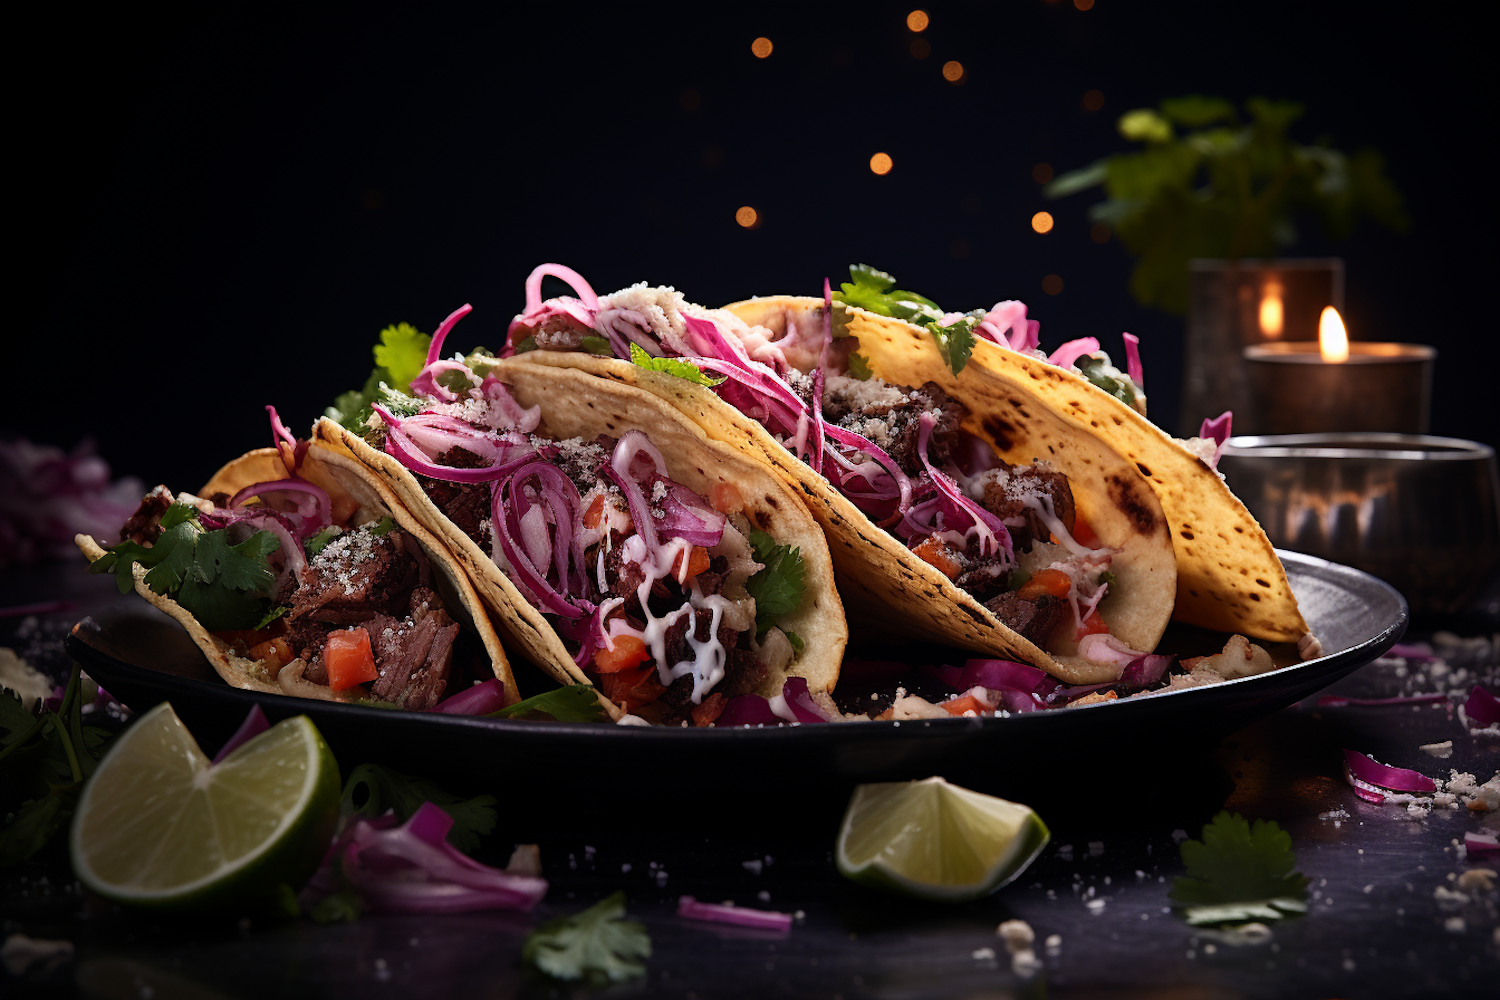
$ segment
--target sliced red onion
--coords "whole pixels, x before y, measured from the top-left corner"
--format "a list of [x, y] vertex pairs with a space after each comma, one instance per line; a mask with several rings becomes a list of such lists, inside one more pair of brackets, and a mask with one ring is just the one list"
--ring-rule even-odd
[[505, 686], [503, 681], [498, 678], [493, 678], [468, 688], [441, 701], [425, 711], [431, 713], [466, 715], [485, 715], [503, 708], [505, 704]]
[[1490, 692], [1476, 684], [1464, 706], [1464, 715], [1482, 726], [1487, 726], [1500, 721], [1500, 701]]
[[732, 904], [709, 904], [698, 902], [693, 896], [680, 896], [677, 915], [684, 918], [766, 930], [788, 931], [793, 922], [793, 916], [785, 913], [737, 907]]
[[1370, 707], [1378, 707], [1443, 702], [1447, 701], [1447, 696], [1443, 694], [1424, 695], [1383, 698], [1360, 698], [1337, 695], [1329, 695], [1318, 698], [1316, 705], [1320, 708], [1331, 708], [1351, 706]]
[[825, 379], [821, 363], [813, 377], [812, 399], [809, 408], [812, 414], [812, 433], [813, 439], [811, 457], [808, 463], [816, 474], [823, 475], [823, 459], [825, 443], [825, 423], [823, 415], [822, 403]]
[[1024, 303], [1014, 300], [1007, 300], [996, 303], [976, 328], [986, 338], [1017, 351], [1029, 351], [1035, 349], [1039, 342], [1039, 321], [1026, 319], [1027, 308]]
[[1048, 705], [1044, 699], [1037, 694], [1012, 688], [997, 688], [989, 690], [998, 697], [998, 708], [1014, 714], [1048, 709]]
[[308, 440], [298, 440], [281, 420], [274, 406], [267, 404], [265, 408], [269, 415], [273, 433], [273, 445], [281, 456], [285, 466], [292, 475], [296, 474], [310, 444]]
[[557, 263], [545, 263], [536, 267], [528, 276], [525, 285], [527, 314], [533, 312], [542, 307], [541, 288], [543, 278], [549, 275], [561, 279], [571, 287], [585, 307], [591, 310], [598, 310], [599, 306], [598, 298], [592, 288], [580, 274], [571, 268]]
[[1213, 440], [1215, 444], [1215, 449], [1211, 460], [1208, 464], [1215, 470], [1220, 459], [1225, 444], [1231, 435], [1232, 419], [1232, 411], [1226, 411], [1216, 418], [1203, 420], [1200, 427], [1199, 437]]
[[523, 409], [510, 393], [509, 388], [493, 375], [487, 375], [481, 385], [481, 393], [490, 403], [493, 408], [498, 408], [514, 430], [523, 434], [529, 434], [539, 426], [541, 412], [539, 404]]
[[472, 311], [472, 306], [466, 303], [451, 313], [439, 326], [432, 336], [429, 347], [424, 368], [424, 372], [434, 364], [440, 357], [443, 344], [447, 336], [461, 319]]
[[1438, 790], [1435, 782], [1430, 778], [1414, 770], [1381, 764], [1366, 754], [1345, 749], [1345, 776], [1360, 797], [1373, 802], [1385, 802], [1385, 791], [1410, 793], [1415, 792], [1429, 793]]
[[[1057, 688], [1059, 682], [1044, 671], [1020, 662], [996, 659], [970, 659], [964, 665], [952, 686], [964, 690], [977, 686], [995, 690], [1013, 689], [1026, 693], [1046, 694]], [[939, 668], [950, 670], [957, 668]]]
[[723, 360], [737, 360], [748, 369], [753, 363], [739, 342], [726, 337], [713, 321], [692, 316], [684, 312], [679, 313], [685, 324], [689, 334], [688, 341], [698, 353]]
[[492, 909], [529, 911], [544, 897], [548, 886], [543, 878], [513, 874], [478, 863], [455, 849], [445, 840], [453, 819], [432, 802], [425, 802], [405, 824], [386, 830], [360, 819], [348, 834], [339, 865], [342, 876], [372, 910], [381, 912], [426, 913], [463, 912]]
[[258, 497], [266, 509], [277, 511], [291, 518], [300, 538], [309, 537], [332, 523], [332, 504], [329, 494], [322, 488], [299, 477], [281, 480], [255, 483], [240, 490], [229, 500], [228, 507], [232, 509], [242, 508], [251, 497]]
[[269, 724], [259, 704], [252, 706], [242, 724], [212, 759], [211, 764], [218, 764], [245, 743], [269, 729]]
[[[825, 424], [825, 432], [828, 437], [848, 448], [868, 455], [884, 468], [895, 484], [899, 492], [898, 512], [904, 515], [911, 505], [913, 489], [910, 480], [889, 454], [864, 437], [833, 424]], [[841, 491], [848, 495], [844, 487], [848, 484], [846, 479], [841, 485]]]
[[[581, 548], [576, 527], [580, 518], [581, 499], [572, 483], [560, 470], [546, 462], [536, 461], [519, 469], [512, 478], [494, 490], [491, 499], [493, 533], [520, 586], [537, 602], [540, 610], [572, 619], [588, 614], [595, 608], [581, 597], [575, 602], [566, 591], [575, 590], [582, 593], [586, 586]], [[537, 504], [551, 510], [550, 522], [555, 526], [556, 571], [561, 591], [548, 581], [546, 570], [535, 565], [522, 542], [521, 518]], [[536, 480], [536, 496], [526, 496], [527, 480]]]
[[1120, 686], [1125, 687], [1144, 687], [1157, 683], [1161, 678], [1174, 658], [1170, 655], [1146, 654], [1131, 661], [1125, 668], [1120, 677]]
[[712, 507], [709, 501], [687, 487], [664, 476], [656, 476], [651, 483], [664, 483], [667, 490], [659, 505], [665, 516], [656, 520], [655, 527], [663, 539], [682, 538], [690, 544], [708, 548], [720, 544], [728, 517]]
[[1480, 833], [1470, 831], [1465, 834], [1464, 845], [1467, 858], [1473, 858], [1488, 857], [1500, 854], [1500, 841], [1494, 833]]
[[744, 726], [779, 725], [787, 721], [775, 714], [766, 698], [758, 695], [749, 694], [731, 697], [727, 701], [723, 710], [714, 722], [716, 728], [727, 728]]
[[[306, 563], [306, 557], [301, 543], [292, 534], [282, 519], [272, 512], [225, 520], [224, 527], [244, 530], [244, 537], [237, 537], [239, 530], [229, 534], [232, 544], [238, 544], [248, 538], [256, 531], [267, 530], [277, 538], [282, 559], [282, 567], [273, 585], [271, 595], [281, 595], [290, 592], [301, 579]], [[208, 528], [211, 523], [206, 514], [199, 521]], [[247, 508], [246, 513], [256, 508]]]
[[446, 402], [453, 402], [459, 398], [459, 394], [441, 383], [438, 379], [441, 375], [456, 371], [462, 373], [471, 384], [478, 380], [473, 371], [462, 361], [454, 359], [432, 361], [424, 367], [408, 387], [414, 396], [438, 398]]
[[[980, 555], [986, 557], [1002, 554], [1005, 564], [1013, 564], [1015, 559], [1011, 538], [1003, 522], [992, 513], [970, 500], [950, 477], [933, 466], [927, 454], [935, 421], [929, 413], [923, 413], [919, 419], [918, 454], [929, 476], [949, 502], [944, 509], [944, 529], [967, 533], [977, 527]], [[964, 518], [968, 518], [969, 524], [962, 523]], [[950, 517], [954, 523], [948, 523]]]
[[264, 407], [269, 415], [273, 432], [273, 446], [279, 447], [283, 443], [293, 447], [297, 446], [297, 439], [281, 419], [275, 407], [269, 404]]
[[1135, 650], [1125, 645], [1122, 641], [1107, 633], [1095, 633], [1083, 637], [1079, 642], [1078, 652], [1089, 662], [1102, 665], [1118, 665], [1123, 669], [1128, 667], [1135, 661], [1150, 655], [1148, 651]]
[[1122, 333], [1127, 361], [1127, 373], [1131, 380], [1138, 386], [1144, 386], [1143, 368], [1139, 352], [1139, 338], [1131, 333]]
[[1095, 337], [1086, 337], [1063, 343], [1048, 359], [1048, 363], [1065, 368], [1071, 368], [1079, 357], [1101, 349], [1099, 342]]
[[385, 450], [412, 471], [429, 478], [452, 482], [471, 484], [496, 481], [505, 477], [541, 454], [528, 443], [504, 442], [513, 446], [508, 450], [500, 450], [497, 443], [495, 464], [479, 468], [461, 468], [437, 464], [430, 459], [403, 430], [404, 421], [396, 417], [379, 403], [372, 405], [372, 410], [379, 415], [386, 425]]
[[818, 706], [809, 693], [807, 680], [802, 677], [789, 677], [783, 685], [782, 697], [787, 706], [801, 723], [817, 723], [830, 721], [823, 709]]

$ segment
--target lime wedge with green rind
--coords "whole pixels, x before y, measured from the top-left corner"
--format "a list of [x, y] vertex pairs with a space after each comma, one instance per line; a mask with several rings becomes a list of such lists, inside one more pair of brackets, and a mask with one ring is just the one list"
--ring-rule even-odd
[[1050, 831], [1030, 807], [951, 785], [939, 776], [920, 781], [858, 785], [843, 818], [835, 853], [838, 870], [847, 878], [870, 887], [927, 900], [953, 902], [972, 900], [988, 895], [1018, 876], [1050, 840]]
[[306, 715], [285, 720], [236, 749], [219, 764], [212, 764], [167, 702], [146, 712], [117, 738], [82, 792], [71, 829], [70, 846], [75, 876], [92, 891], [126, 905], [183, 912], [287, 912], [289, 902], [317, 867], [332, 835], [340, 798], [339, 770], [329, 747]]

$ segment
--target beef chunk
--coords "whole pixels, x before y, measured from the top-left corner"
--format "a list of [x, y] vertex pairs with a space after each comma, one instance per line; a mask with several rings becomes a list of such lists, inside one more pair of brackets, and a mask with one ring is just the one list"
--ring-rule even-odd
[[144, 497], [139, 508], [125, 523], [121, 530], [120, 535], [122, 541], [132, 541], [144, 545], [153, 545], [162, 533], [161, 518], [170, 507], [173, 501], [172, 495], [165, 485], [159, 485]]
[[711, 557], [708, 569], [696, 577], [697, 584], [701, 593], [705, 597], [718, 594], [722, 591], [729, 569], [727, 557], [721, 555]]
[[401, 623], [386, 619], [375, 619], [368, 628], [371, 632], [379, 676], [372, 685], [372, 696], [415, 710], [430, 708], [440, 699], [446, 687], [451, 665], [453, 646], [460, 627], [443, 610], [431, 608], [424, 604], [420, 615]]
[[924, 467], [918, 452], [920, 436], [921, 414], [934, 410], [940, 412], [931, 436], [927, 459], [936, 467], [943, 468], [951, 464], [951, 457], [957, 444], [959, 423], [964, 413], [964, 406], [942, 391], [936, 383], [929, 381], [909, 394], [908, 399], [898, 407], [890, 408], [888, 418], [892, 427], [892, 437], [887, 451], [907, 475], [915, 477], [921, 474]]
[[1002, 623], [1039, 647], [1044, 648], [1053, 631], [1070, 615], [1070, 606], [1066, 600], [1048, 595], [1043, 595], [1033, 600], [1022, 599], [1013, 592], [1005, 592], [986, 602], [985, 606], [997, 616]]
[[[466, 535], [487, 551], [491, 543], [491, 533], [483, 523], [491, 517], [491, 497], [489, 484], [456, 483], [419, 477], [423, 489], [436, 506]], [[457, 468], [481, 468], [485, 463], [477, 454], [460, 447], [453, 447], [437, 456], [436, 463]]]
[[623, 562], [622, 546], [625, 536], [620, 531], [611, 531], [610, 548], [605, 557], [605, 578], [611, 596], [623, 598], [630, 602], [636, 598], [638, 588], [645, 578], [645, 573], [639, 564]]
[[1006, 588], [1010, 574], [1001, 558], [997, 556], [979, 562], [969, 567], [955, 579], [955, 585], [969, 593], [982, 602]]
[[333, 624], [350, 624], [376, 613], [404, 613], [406, 596], [419, 577], [417, 564], [405, 550], [401, 532], [393, 529], [381, 537], [368, 530], [348, 532], [332, 542], [308, 564], [287, 616], [289, 624], [305, 616]]
[[1007, 523], [1019, 521], [1020, 525], [1012, 529], [1013, 542], [1019, 551], [1029, 551], [1033, 538], [1047, 539], [1051, 533], [1035, 509], [1030, 507], [1020, 498], [1028, 494], [1050, 497], [1054, 513], [1069, 531], [1074, 530], [1076, 511], [1070, 485], [1065, 475], [1045, 467], [1033, 466], [1009, 467], [986, 477], [981, 502], [985, 508]]

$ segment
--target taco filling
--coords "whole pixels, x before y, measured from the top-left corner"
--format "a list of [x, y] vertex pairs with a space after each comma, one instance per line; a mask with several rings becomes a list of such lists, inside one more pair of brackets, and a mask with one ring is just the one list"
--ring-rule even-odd
[[[132, 588], [136, 564], [147, 567], [147, 586], [185, 608], [201, 625], [240, 656], [254, 661], [258, 680], [276, 684], [288, 695], [358, 697], [413, 710], [436, 706], [461, 671], [457, 664], [480, 659], [481, 651], [467, 646], [436, 590], [427, 552], [389, 517], [377, 517], [294, 473], [287, 478], [254, 483], [232, 495], [174, 498], [163, 485], [150, 492], [122, 529], [121, 541], [92, 562], [93, 573], [115, 572], [123, 593]], [[274, 417], [273, 426], [295, 468], [305, 451]]]
[[[984, 441], [959, 427], [967, 409], [932, 381], [918, 386], [893, 385], [869, 373], [852, 338], [835, 337], [830, 307], [812, 322], [774, 331], [745, 323], [729, 313], [692, 306], [675, 289], [637, 285], [600, 298], [570, 269], [544, 264], [527, 283], [527, 310], [512, 322], [505, 354], [585, 350], [602, 342], [618, 358], [697, 381], [762, 426], [863, 513], [990, 610], [1004, 625], [1050, 654], [1118, 658], [1121, 652], [1093, 648], [1113, 641], [1099, 608], [1118, 584], [1110, 569], [1115, 550], [1101, 545], [1077, 511], [1069, 478], [1043, 461], [1014, 466], [999, 459]], [[542, 273], [563, 277], [579, 295], [543, 301], [539, 290]]]
[[[364, 429], [364, 441], [391, 456], [412, 472], [431, 503], [496, 563], [530, 605], [547, 617], [584, 675], [612, 702], [648, 722], [700, 726], [715, 723], [731, 698], [752, 692], [791, 663], [802, 640], [776, 626], [776, 617], [794, 611], [803, 596], [800, 550], [785, 547], [750, 523], [735, 487], [721, 483], [707, 498], [671, 478], [663, 455], [643, 431], [556, 440], [539, 432], [540, 408], [523, 409], [478, 357], [431, 362], [412, 386], [422, 399], [387, 390]], [[432, 339], [434, 359], [444, 337], [467, 308], [451, 317]]]

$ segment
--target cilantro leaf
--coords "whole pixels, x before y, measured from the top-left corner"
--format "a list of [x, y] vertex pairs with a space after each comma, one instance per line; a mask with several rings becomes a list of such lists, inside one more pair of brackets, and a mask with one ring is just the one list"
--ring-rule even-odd
[[354, 816], [375, 818], [392, 809], [402, 823], [408, 819], [427, 801], [445, 810], [454, 822], [446, 838], [455, 848], [470, 855], [478, 848], [480, 837], [493, 831], [497, 821], [495, 807], [497, 800], [493, 795], [482, 795], [466, 799], [442, 789], [422, 778], [411, 776], [374, 764], [363, 764], [354, 769], [344, 787], [341, 805], [341, 816], [345, 821]]
[[379, 399], [380, 388], [387, 373], [377, 367], [370, 373], [361, 389], [344, 391], [336, 397], [333, 405], [325, 409], [325, 415], [350, 430], [358, 430], [363, 427], [371, 414], [370, 404]]
[[796, 652], [801, 653], [805, 648], [805, 642], [795, 631], [784, 630], [784, 633], [792, 645]]
[[1088, 381], [1129, 405], [1133, 406], [1137, 395], [1129, 383], [1106, 375], [1103, 371], [1104, 360], [1088, 355], [1082, 355], [1074, 362]]
[[851, 282], [841, 283], [839, 291], [833, 293], [834, 300], [881, 315], [910, 321], [922, 326], [939, 319], [943, 314], [942, 309], [929, 299], [915, 293], [895, 289], [896, 279], [891, 275], [867, 265], [857, 264], [849, 266]]
[[560, 722], [608, 722], [608, 715], [598, 700], [595, 688], [590, 685], [580, 684], [555, 689], [526, 699], [490, 714], [491, 718], [521, 718], [535, 714], [544, 714]]
[[230, 545], [226, 531], [222, 529], [205, 533], [198, 540], [195, 557], [204, 583], [215, 583], [238, 590], [268, 593], [275, 581], [266, 557], [280, 548], [280, 541], [269, 531], [261, 530], [237, 545]]
[[593, 335], [587, 335], [582, 338], [581, 345], [582, 350], [591, 354], [607, 357], [613, 357], [614, 353], [613, 348], [609, 341], [605, 338]]
[[387, 384], [405, 388], [419, 375], [426, 364], [426, 358], [431, 342], [431, 337], [407, 323], [400, 323], [380, 330], [379, 343], [373, 347], [373, 355], [377, 366], [385, 371]]
[[279, 605], [264, 615], [260, 621], [253, 628], [254, 631], [259, 631], [265, 628], [272, 622], [281, 617], [290, 609], [290, 605]]
[[972, 331], [982, 317], [966, 316], [946, 326], [939, 326], [934, 323], [929, 326], [944, 358], [955, 375], [959, 374], [967, 364], [972, 352], [976, 339]]
[[336, 525], [330, 525], [304, 541], [304, 549], [308, 559], [314, 558], [324, 550], [330, 543], [343, 534], [343, 529]]
[[851, 353], [848, 358], [846, 375], [857, 380], [864, 381], [872, 377], [872, 372], [868, 359], [856, 353]]
[[515, 354], [522, 354], [537, 350], [538, 346], [536, 341], [535, 336], [529, 336], [515, 344]]
[[391, 516], [384, 516], [377, 521], [368, 529], [372, 535], [379, 537], [383, 537], [396, 528], [396, 524], [394, 520]]
[[1256, 820], [1252, 826], [1243, 816], [1223, 811], [1204, 827], [1201, 841], [1185, 840], [1180, 851], [1188, 874], [1175, 878], [1170, 898], [1182, 908], [1189, 923], [1199, 924], [1252, 919], [1276, 919], [1288, 913], [1305, 912], [1307, 878], [1294, 870], [1296, 862], [1289, 835], [1273, 821]]
[[805, 565], [800, 555], [800, 549], [778, 544], [768, 533], [752, 529], [750, 540], [756, 562], [762, 563], [764, 568], [749, 578], [745, 585], [748, 592], [755, 599], [757, 612], [756, 629], [760, 634], [768, 629], [778, 617], [793, 612], [800, 605], [805, 589]]
[[636, 366], [678, 377], [698, 385], [709, 386], [717, 386], [727, 379], [723, 376], [717, 377], [706, 375], [693, 364], [673, 358], [654, 358], [632, 341], [630, 345], [631, 362]]
[[150, 550], [152, 567], [145, 576], [145, 581], [152, 590], [160, 594], [167, 594], [178, 589], [192, 572], [195, 547], [200, 530], [196, 522], [183, 522], [162, 533]]
[[642, 923], [625, 920], [625, 893], [617, 892], [588, 909], [574, 915], [549, 922], [531, 933], [523, 944], [522, 961], [550, 976], [566, 980], [588, 979], [597, 982], [622, 982], [646, 974], [643, 960], [652, 954], [650, 939]]

